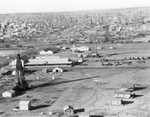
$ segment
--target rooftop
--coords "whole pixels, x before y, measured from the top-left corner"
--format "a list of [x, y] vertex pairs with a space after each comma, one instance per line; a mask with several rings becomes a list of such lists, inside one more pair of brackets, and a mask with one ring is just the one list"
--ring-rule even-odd
[[45, 58], [43, 59], [29, 59], [29, 63], [26, 63], [26, 65], [35, 64], [70, 64], [73, 62], [68, 60], [70, 59], [68, 58]]

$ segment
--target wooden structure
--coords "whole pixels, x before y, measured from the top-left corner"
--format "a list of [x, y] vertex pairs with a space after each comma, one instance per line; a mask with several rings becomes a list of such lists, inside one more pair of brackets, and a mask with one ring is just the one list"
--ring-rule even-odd
[[14, 97], [15, 95], [15, 91], [11, 89], [12, 90], [8, 90], [2, 93], [2, 97]]
[[30, 110], [31, 108], [31, 101], [20, 101], [19, 106], [20, 110]]

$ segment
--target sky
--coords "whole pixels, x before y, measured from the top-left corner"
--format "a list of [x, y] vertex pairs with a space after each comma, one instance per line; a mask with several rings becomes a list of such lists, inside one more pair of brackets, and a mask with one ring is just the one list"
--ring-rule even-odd
[[137, 7], [150, 7], [150, 0], [0, 0], [0, 14], [7, 13], [22, 13], [47, 12], [58, 12], [75, 11], [92, 10], [110, 9], [124, 8]]

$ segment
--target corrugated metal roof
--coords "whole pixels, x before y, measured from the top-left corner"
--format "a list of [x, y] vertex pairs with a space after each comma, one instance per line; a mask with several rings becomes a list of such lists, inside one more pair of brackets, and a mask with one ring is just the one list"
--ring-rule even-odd
[[29, 63], [26, 63], [26, 65], [35, 64], [70, 64], [73, 62], [68, 60], [70, 59], [66, 58], [46, 58], [44, 59], [29, 59]]

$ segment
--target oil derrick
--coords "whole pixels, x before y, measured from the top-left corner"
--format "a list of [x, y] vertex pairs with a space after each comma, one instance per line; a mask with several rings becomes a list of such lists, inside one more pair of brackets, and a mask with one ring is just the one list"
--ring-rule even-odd
[[19, 54], [17, 55], [16, 66], [16, 75], [15, 76], [16, 80], [16, 84], [15, 89], [20, 91], [24, 91], [28, 89], [28, 85], [26, 81], [25, 82], [24, 72], [24, 68], [23, 68], [21, 59]]
[[108, 39], [109, 33], [109, 25], [106, 25], [105, 28], [105, 42], [104, 40], [105, 43], [109, 41], [109, 37]]

